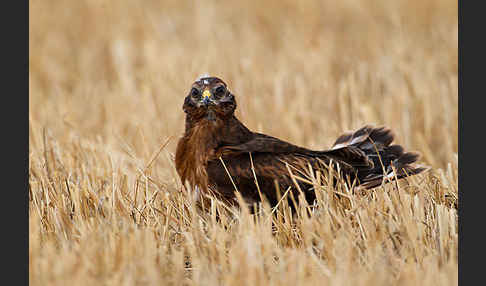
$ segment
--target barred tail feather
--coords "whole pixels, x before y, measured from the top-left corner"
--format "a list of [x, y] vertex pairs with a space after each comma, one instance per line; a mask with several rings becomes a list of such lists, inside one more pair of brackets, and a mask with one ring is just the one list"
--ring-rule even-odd
[[347, 154], [351, 150], [360, 150], [365, 156], [362, 161], [367, 161], [370, 163], [366, 166], [360, 165], [356, 165], [359, 188], [369, 189], [381, 185], [384, 180], [390, 180], [399, 179], [420, 173], [429, 169], [428, 167], [413, 165], [419, 159], [419, 154], [412, 152], [405, 152], [403, 147], [399, 145], [389, 145], [393, 142], [394, 136], [391, 130], [384, 127], [374, 128], [371, 126], [365, 126], [353, 133], [342, 134], [335, 142], [333, 146], [329, 151], [331, 155], [338, 153]]

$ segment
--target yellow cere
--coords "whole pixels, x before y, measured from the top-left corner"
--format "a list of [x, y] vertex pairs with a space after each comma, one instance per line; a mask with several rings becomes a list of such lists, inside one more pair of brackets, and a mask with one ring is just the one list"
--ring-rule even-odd
[[204, 90], [203, 94], [203, 98], [208, 97], [208, 99], [211, 95], [210, 91], [208, 90]]

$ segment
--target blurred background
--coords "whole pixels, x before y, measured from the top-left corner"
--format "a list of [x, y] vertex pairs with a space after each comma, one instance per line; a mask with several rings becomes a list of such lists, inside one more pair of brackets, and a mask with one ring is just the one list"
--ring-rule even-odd
[[[81, 1], [29, 0], [29, 277], [32, 285], [235, 285], [262, 284], [295, 285], [304, 281], [314, 285], [457, 285], [458, 26], [457, 1], [445, 0], [292, 1], [288, 0], [206, 1], [113, 1], [91, 0]], [[396, 133], [396, 143], [422, 154], [421, 162], [432, 167], [432, 171], [409, 179], [413, 182], [396, 193], [393, 184], [376, 192], [375, 200], [352, 196], [355, 206], [352, 210], [340, 207], [336, 200], [325, 201], [322, 215], [296, 221], [297, 231], [290, 224], [275, 234], [268, 223], [252, 223], [221, 216], [223, 223], [205, 219], [205, 214], [185, 213], [185, 206], [192, 202], [182, 189], [173, 161], [177, 141], [184, 131], [183, 101], [196, 77], [206, 73], [222, 78], [236, 97], [238, 118], [250, 128], [313, 149], [328, 149], [339, 135], [367, 124], [386, 125]]]
[[82, 142], [113, 157], [127, 155], [146, 163], [165, 141], [171, 137], [166, 148], [166, 160], [158, 159], [154, 164], [163, 180], [174, 180], [174, 171], [170, 161], [178, 138], [184, 131], [183, 101], [194, 79], [205, 73], [219, 77], [226, 81], [238, 102], [237, 116], [252, 130], [266, 133], [308, 147], [318, 149], [328, 148], [340, 133], [369, 124], [390, 126], [396, 133], [396, 142], [422, 153], [424, 162], [436, 168], [444, 168], [454, 160], [457, 152], [458, 112], [458, 32], [457, 1], [448, 0], [366, 1], [288, 1], [284, 0], [256, 1], [88, 1], [30, 0], [29, 47], [29, 118], [31, 155], [40, 147], [45, 137], [55, 140], [68, 154], [73, 142]]

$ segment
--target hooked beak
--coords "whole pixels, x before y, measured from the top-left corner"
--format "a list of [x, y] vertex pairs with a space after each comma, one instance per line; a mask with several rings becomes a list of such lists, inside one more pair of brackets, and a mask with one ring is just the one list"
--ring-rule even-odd
[[211, 101], [210, 98], [211, 94], [209, 90], [205, 90], [202, 95], [203, 99], [202, 101], [205, 105], [209, 105]]

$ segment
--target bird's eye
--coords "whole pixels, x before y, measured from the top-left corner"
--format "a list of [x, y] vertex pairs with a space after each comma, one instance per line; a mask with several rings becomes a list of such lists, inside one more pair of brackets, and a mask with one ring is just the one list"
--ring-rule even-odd
[[221, 97], [225, 94], [226, 90], [224, 86], [220, 86], [216, 88], [214, 92], [214, 95], [219, 98], [220, 97]]
[[197, 98], [201, 96], [199, 90], [195, 88], [192, 88], [191, 92], [191, 96], [195, 98]]

